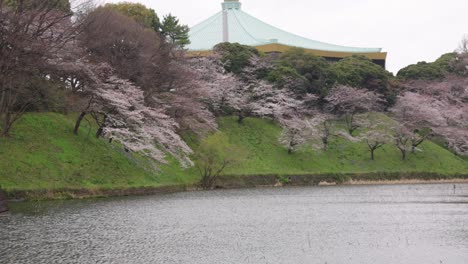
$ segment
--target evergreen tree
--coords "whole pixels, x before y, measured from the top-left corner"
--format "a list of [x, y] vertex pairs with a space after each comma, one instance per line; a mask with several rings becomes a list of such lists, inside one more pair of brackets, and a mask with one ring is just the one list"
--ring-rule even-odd
[[168, 41], [169, 41], [174, 44], [176, 44], [182, 48], [187, 45], [190, 44], [189, 35], [188, 37], [189, 27], [186, 25], [181, 25], [178, 19], [174, 16], [170, 14], [165, 16], [164, 17], [161, 27], [161, 34], [167, 37]]

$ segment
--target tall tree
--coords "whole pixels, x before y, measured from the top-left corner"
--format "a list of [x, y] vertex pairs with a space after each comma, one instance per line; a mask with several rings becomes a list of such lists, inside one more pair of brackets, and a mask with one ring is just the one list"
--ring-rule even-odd
[[32, 105], [41, 99], [36, 81], [46, 82], [51, 79], [51, 74], [55, 69], [51, 61], [76, 35], [79, 30], [78, 25], [71, 19], [72, 13], [58, 9], [55, 1], [34, 1], [18, 0], [13, 4], [0, 1], [0, 104], [1, 136], [8, 136], [12, 126]]
[[146, 29], [141, 25], [132, 19], [112, 9], [100, 7], [88, 15], [86, 26], [83, 33], [79, 39], [82, 44], [95, 60], [110, 64], [121, 78], [127, 79], [134, 83], [145, 91], [145, 99], [148, 104], [155, 103], [155, 95], [161, 92], [167, 92], [174, 88], [174, 81], [178, 77], [172, 54], [172, 45], [167, 44], [158, 33]]
[[165, 36], [173, 44], [175, 44], [182, 48], [191, 43], [188, 36], [189, 26], [180, 24], [179, 19], [169, 13], [168, 15], [164, 16], [161, 26], [161, 34]]
[[138, 3], [124, 2], [113, 4], [106, 4], [105, 7], [112, 9], [120, 13], [133, 19], [141, 25], [147, 28], [150, 28], [157, 32], [160, 32], [161, 26], [160, 19], [154, 9], [148, 8], [142, 4]]

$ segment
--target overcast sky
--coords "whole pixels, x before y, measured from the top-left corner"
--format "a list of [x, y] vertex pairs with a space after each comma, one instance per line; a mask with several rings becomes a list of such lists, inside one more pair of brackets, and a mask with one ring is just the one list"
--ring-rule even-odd
[[[315, 40], [342, 45], [362, 47], [380, 47], [388, 53], [387, 62], [387, 69], [395, 73], [401, 68], [419, 61], [433, 61], [442, 54], [456, 49], [464, 34], [468, 34], [468, 0], [328, 0], [318, 1], [304, 0], [241, 0], [244, 11], [272, 25], [296, 34]], [[154, 9], [160, 17], [166, 14], [171, 13], [179, 18], [182, 23], [192, 26], [202, 21], [220, 10], [222, 0], [199, 0], [195, 1], [181, 0], [125, 0], [133, 2], [139, 2]], [[100, 0], [108, 2], [121, 2], [117, 0]]]

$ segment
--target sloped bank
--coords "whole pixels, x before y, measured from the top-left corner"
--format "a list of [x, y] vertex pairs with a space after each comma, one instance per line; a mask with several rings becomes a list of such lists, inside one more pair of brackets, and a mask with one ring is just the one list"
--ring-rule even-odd
[[49, 190], [45, 189], [31, 190], [11, 190], [6, 192], [7, 196], [10, 201], [28, 201], [35, 200], [76, 199], [98, 198], [128, 196], [136, 196], [149, 195], [164, 194], [188, 191], [195, 189], [191, 186], [187, 185], [173, 185], [169, 186], [147, 187], [116, 188], [109, 189], [107, 188], [95, 188], [89, 189], [85, 188], [75, 189], [71, 188], [53, 189]]
[[346, 185], [399, 184], [443, 183], [468, 183], [468, 174], [445, 175], [433, 173], [411, 172], [413, 173], [365, 173], [361, 174], [351, 173], [336, 174], [302, 175], [262, 175], [240, 176], [224, 176], [219, 178], [216, 184], [216, 188], [224, 188], [228, 189], [235, 188], [275, 187], [286, 186], [309, 186], [332, 185]]
[[2, 213], [8, 211], [7, 200], [7, 198], [5, 194], [0, 190], [0, 213]]
[[[154, 173], [145, 158], [124, 152], [118, 145], [110, 144], [105, 140], [98, 139], [86, 132], [93, 129], [84, 125], [78, 136], [71, 132], [74, 122], [73, 115], [67, 116], [51, 113], [28, 114], [16, 124], [14, 137], [0, 141], [0, 186], [10, 200], [77, 199], [92, 197], [101, 197], [155, 194], [199, 190], [196, 183], [200, 179], [196, 169], [181, 169], [172, 158], [169, 164], [163, 165], [158, 173]], [[467, 181], [468, 162], [430, 141], [423, 142], [422, 151], [408, 156], [407, 161], [402, 161], [398, 150], [390, 145], [382, 147], [375, 161], [369, 160], [367, 145], [343, 141], [332, 141], [327, 152], [317, 152], [307, 147], [293, 154], [288, 154], [287, 150], [277, 142], [282, 128], [272, 121], [255, 118], [246, 118], [240, 126], [234, 117], [219, 118], [220, 131], [224, 133], [230, 142], [243, 148], [248, 154], [248, 158], [238, 165], [226, 169], [224, 176], [220, 178], [214, 187], [221, 188], [244, 188], [295, 185], [300, 186], [334, 184], [369, 184]]]
[[[435, 183], [468, 183], [468, 174], [448, 175], [414, 172], [416, 173], [389, 173], [341, 174], [301, 175], [274, 175], [224, 176], [219, 177], [213, 187], [215, 189], [261, 188], [270, 187], [303, 186], [342, 185], [364, 185], [387, 184], [412, 184]], [[38, 200], [99, 198], [125, 196], [136, 196], [165, 194], [189, 191], [198, 191], [203, 190], [196, 184], [185, 184], [183, 185], [177, 185], [154, 187], [103, 189], [96, 188], [90, 189], [66, 189], [44, 190], [13, 190], [6, 192], [9, 200], [15, 201]]]

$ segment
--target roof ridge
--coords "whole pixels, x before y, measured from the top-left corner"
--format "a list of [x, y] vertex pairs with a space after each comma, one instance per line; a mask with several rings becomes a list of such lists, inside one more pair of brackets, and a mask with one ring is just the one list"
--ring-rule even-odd
[[281, 44], [285, 46], [305, 48], [305, 49], [328, 52], [355, 53], [379, 53], [383, 50], [380, 48], [368, 48], [351, 46], [339, 45], [307, 38], [297, 34], [289, 32], [280, 28], [265, 22], [246, 12], [240, 9], [240, 1], [231, 0], [223, 2], [223, 10], [217, 13], [205, 20], [197, 24], [190, 29], [189, 35], [191, 42], [188, 47], [189, 50], [197, 51], [210, 50], [217, 44], [223, 42], [225, 34], [223, 33], [226, 29], [228, 34], [228, 42], [237, 42], [244, 45], [252, 46], [256, 46], [272, 44]]

